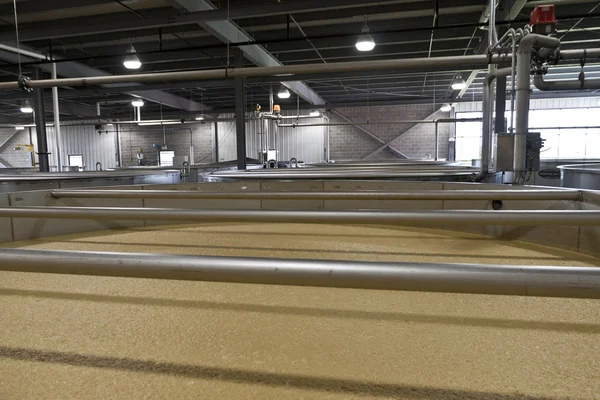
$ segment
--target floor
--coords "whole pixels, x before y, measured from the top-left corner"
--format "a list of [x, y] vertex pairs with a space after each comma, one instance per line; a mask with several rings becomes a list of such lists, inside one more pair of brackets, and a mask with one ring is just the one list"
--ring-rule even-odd
[[[600, 301], [408, 292], [396, 292], [68, 276], [0, 272], [0, 399], [196, 399], [200, 398], [311, 399], [386, 398], [409, 399], [600, 399]], [[600, 259], [517, 242], [494, 241], [481, 236], [420, 229], [286, 224], [208, 224], [138, 229], [65, 236], [9, 245], [23, 248], [294, 258], [544, 265], [600, 266]]]

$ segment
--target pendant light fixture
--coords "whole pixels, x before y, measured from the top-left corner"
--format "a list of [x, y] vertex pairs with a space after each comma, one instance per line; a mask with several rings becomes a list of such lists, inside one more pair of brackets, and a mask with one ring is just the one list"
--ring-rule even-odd
[[441, 112], [450, 112], [452, 110], [452, 106], [448, 103], [446, 103], [442, 105], [440, 109]]
[[358, 39], [355, 45], [358, 51], [365, 52], [372, 51], [375, 47], [375, 42], [369, 32], [368, 21], [368, 17], [369, 16], [365, 15], [365, 23], [362, 29], [362, 35]]
[[131, 45], [128, 51], [128, 55], [125, 58], [123, 63], [125, 67], [126, 68], [132, 70], [138, 69], [140, 68], [142, 64], [139, 58], [133, 45]]
[[20, 110], [22, 113], [33, 113], [34, 110], [33, 109], [28, 99], [27, 98], [21, 107]]
[[460, 76], [458, 76], [458, 77], [454, 79], [451, 86], [453, 90], [461, 90], [465, 88], [466, 87], [466, 83], [464, 79]]
[[286, 99], [290, 98], [291, 94], [289, 90], [284, 86], [282, 85], [278, 93], [278, 97], [281, 99]]

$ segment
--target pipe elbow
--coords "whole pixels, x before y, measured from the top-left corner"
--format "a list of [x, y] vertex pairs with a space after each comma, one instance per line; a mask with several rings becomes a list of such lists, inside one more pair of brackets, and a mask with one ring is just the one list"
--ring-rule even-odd
[[544, 91], [552, 90], [551, 89], [551, 84], [545, 81], [544, 80], [542, 75], [536, 74], [534, 77], [534, 86], [538, 89]]
[[520, 42], [519, 47], [519, 53], [530, 53], [534, 47], [542, 47], [554, 49], [558, 48], [560, 45], [560, 40], [556, 38], [549, 37], [536, 34], [529, 34], [524, 37]]

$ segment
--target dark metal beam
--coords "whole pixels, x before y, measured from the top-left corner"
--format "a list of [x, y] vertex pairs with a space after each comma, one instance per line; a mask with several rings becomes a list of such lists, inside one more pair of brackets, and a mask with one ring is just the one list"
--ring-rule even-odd
[[[301, 2], [296, 2], [246, 6], [227, 10], [226, 8], [200, 11], [185, 12], [178, 15], [149, 18], [133, 18], [125, 23], [116, 24], [108, 18], [104, 23], [75, 26], [71, 24], [63, 24], [63, 26], [48, 29], [28, 30], [20, 34], [21, 41], [30, 41], [88, 35], [94, 35], [111, 32], [137, 31], [146, 29], [220, 21], [235, 20], [291, 14], [307, 13], [347, 8], [357, 8], [374, 5], [370, 2], [365, 0], [306, 0]], [[377, 1], [378, 5], [386, 5], [406, 3], [414, 3], [414, 0], [389, 0], [387, 1]], [[428, 0], [416, 0], [424, 3]]]

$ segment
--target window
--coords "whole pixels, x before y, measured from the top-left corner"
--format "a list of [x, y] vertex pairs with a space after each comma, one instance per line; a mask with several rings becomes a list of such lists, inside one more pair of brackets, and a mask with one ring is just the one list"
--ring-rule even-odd
[[[574, 109], [560, 109], [530, 110], [529, 125], [532, 132], [540, 132], [542, 137], [545, 141], [544, 147], [541, 152], [541, 159], [591, 159], [600, 158], [600, 110], [592, 108], [578, 108]], [[456, 122], [456, 161], [469, 161], [480, 158], [481, 136], [481, 122]], [[457, 113], [457, 118], [482, 118], [482, 112], [472, 113]], [[506, 112], [506, 118], [510, 122], [510, 112]]]
[[81, 170], [85, 169], [84, 168], [83, 155], [68, 155], [68, 158], [69, 166], [77, 167]]
[[[481, 146], [482, 126], [482, 122], [456, 122], [456, 153], [455, 160], [469, 163], [473, 160], [481, 158]], [[461, 113], [456, 116], [458, 118], [481, 118], [482, 113]]]
[[173, 166], [174, 161], [175, 153], [174, 151], [160, 151], [159, 154], [159, 166]]

